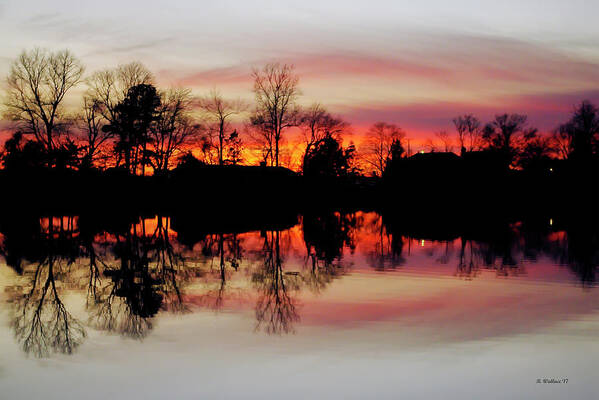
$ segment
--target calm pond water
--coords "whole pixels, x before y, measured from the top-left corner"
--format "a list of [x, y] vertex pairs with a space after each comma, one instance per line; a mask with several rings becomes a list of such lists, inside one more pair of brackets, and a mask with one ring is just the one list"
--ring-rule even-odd
[[[298, 217], [298, 223], [280, 231], [206, 233], [177, 229], [175, 222], [163, 217], [146, 218], [112, 231], [88, 229], [78, 217], [42, 218], [1, 236], [0, 287], [0, 399], [59, 399], [336, 398], [345, 399], [450, 398], [597, 399], [599, 360], [599, 290], [595, 283], [598, 250], [584, 238], [555, 228], [551, 219], [542, 230], [531, 231], [518, 222], [480, 235], [411, 234], [390, 228], [378, 213], [350, 213]], [[542, 379], [567, 379], [568, 383], [542, 383]]]

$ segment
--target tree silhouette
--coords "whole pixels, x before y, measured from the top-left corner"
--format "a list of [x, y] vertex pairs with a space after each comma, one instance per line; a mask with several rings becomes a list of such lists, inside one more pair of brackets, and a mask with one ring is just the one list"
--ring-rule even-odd
[[516, 144], [517, 135], [523, 133], [527, 122], [527, 116], [519, 114], [497, 114], [494, 120], [485, 126], [484, 137], [489, 146], [499, 149], [510, 154], [514, 153]]
[[364, 147], [361, 151], [364, 161], [372, 168], [375, 175], [382, 176], [386, 168], [389, 161], [403, 153], [403, 147], [401, 143], [406, 134], [400, 128], [393, 124], [389, 124], [384, 122], [377, 122], [368, 131]]
[[153, 84], [154, 78], [144, 65], [138, 62], [131, 62], [133, 63], [119, 65], [115, 68], [98, 71], [92, 74], [87, 80], [88, 89], [85, 95], [91, 102], [98, 105], [98, 109], [108, 124], [114, 124], [118, 116], [116, 108], [127, 96], [130, 89], [135, 86], [144, 84], [149, 85]]
[[115, 120], [104, 128], [113, 134], [117, 137], [117, 141], [115, 145], [115, 151], [119, 158], [123, 158], [126, 170], [135, 175], [141, 163], [141, 173], [144, 174], [147, 157], [147, 146], [150, 139], [150, 131], [158, 118], [158, 110], [161, 105], [161, 101], [154, 86], [144, 84], [140, 84], [130, 88], [127, 95], [124, 100], [115, 107]]
[[572, 150], [572, 142], [569, 130], [564, 124], [561, 125], [551, 133], [551, 144], [557, 157], [566, 160], [569, 158]]
[[226, 157], [225, 162], [232, 165], [236, 165], [240, 164], [243, 160], [242, 156], [243, 148], [243, 142], [237, 130], [233, 130], [225, 140], [226, 150]]
[[443, 146], [443, 151], [447, 152], [451, 152], [452, 150], [452, 141], [450, 136], [448, 132], [443, 130], [442, 131], [436, 132], [435, 135], [441, 142]]
[[305, 164], [307, 155], [310, 154], [313, 148], [327, 138], [332, 138], [341, 143], [343, 135], [349, 132], [349, 124], [340, 118], [333, 117], [321, 104], [315, 103], [303, 112], [301, 120], [302, 133], [305, 143], [304, 157], [302, 163], [302, 169]]
[[253, 90], [255, 95], [256, 107], [250, 119], [250, 123], [255, 129], [257, 137], [260, 141], [263, 148], [264, 159], [272, 166], [279, 166], [280, 143], [287, 128], [297, 126], [300, 122], [300, 110], [296, 104], [296, 100], [300, 93], [298, 86], [299, 78], [295, 74], [293, 65], [268, 64], [261, 70], [255, 69], [252, 75], [254, 82]]
[[56, 145], [57, 137], [66, 130], [66, 122], [64, 107], [64, 101], [66, 94], [80, 82], [84, 68], [78, 59], [67, 50], [52, 52], [37, 48], [30, 51], [22, 51], [17, 60], [12, 63], [7, 80], [7, 95], [5, 104], [8, 118], [19, 123], [21, 132], [33, 135], [46, 151], [50, 153]]
[[518, 158], [518, 164], [525, 170], [540, 169], [545, 168], [555, 151], [551, 137], [539, 136], [535, 136], [527, 139], [523, 145]]
[[[114, 68], [94, 72], [86, 81], [88, 88], [84, 95], [83, 126], [85, 147], [89, 159], [89, 150], [99, 150], [102, 144], [105, 144], [116, 135], [113, 129], [101, 129], [108, 126], [117, 126], [120, 115], [117, 108], [126, 98], [131, 88], [138, 85], [152, 85], [154, 79], [152, 75], [143, 64], [136, 62], [122, 64]], [[116, 161], [117, 167], [122, 160], [117, 157]], [[91, 144], [90, 139], [96, 139]]]
[[460, 152], [473, 151], [477, 149], [482, 145], [481, 129], [481, 123], [476, 117], [471, 114], [466, 114], [454, 118], [453, 120], [458, 136], [458, 143], [460, 148]]
[[84, 153], [82, 161], [82, 165], [86, 168], [92, 168], [104, 147], [112, 137], [112, 132], [103, 129], [106, 124], [106, 120], [102, 114], [102, 104], [96, 99], [91, 98], [88, 94], [83, 97], [83, 108], [79, 120], [82, 126], [83, 140], [84, 144], [83, 147]]
[[164, 173], [169, 170], [173, 159], [183, 152], [185, 145], [193, 145], [201, 130], [200, 124], [195, 124], [190, 114], [191, 98], [190, 90], [185, 89], [170, 89], [160, 94], [161, 100], [160, 104], [157, 109], [156, 123], [150, 126], [150, 139], [152, 147], [145, 152], [149, 157], [149, 162], [156, 173]]
[[311, 146], [304, 158], [303, 172], [304, 176], [317, 177], [344, 177], [355, 173], [355, 169], [353, 165], [355, 149], [352, 145], [345, 149], [343, 149], [339, 142], [334, 137], [327, 135]]
[[596, 153], [599, 142], [599, 111], [590, 101], [585, 100], [576, 107], [570, 120], [563, 124], [558, 128], [559, 138], [566, 142], [562, 151], [567, 154], [567, 158], [573, 157], [583, 159], [588, 159], [595, 150]]
[[5, 143], [4, 150], [0, 155], [5, 171], [13, 172], [18, 172], [29, 171], [45, 167], [48, 163], [48, 153], [40, 142], [32, 140], [26, 140], [21, 132], [15, 132]]
[[[236, 131], [232, 131], [231, 124], [231, 119], [245, 111], [247, 106], [242, 100], [226, 100], [217, 90], [212, 90], [209, 95], [203, 98], [199, 99], [198, 104], [200, 109], [206, 116], [209, 121], [209, 139], [216, 138], [216, 140], [209, 140], [215, 148], [217, 153], [218, 165], [224, 165], [227, 160], [227, 149], [233, 143], [232, 140], [238, 137]], [[235, 165], [240, 154], [236, 154], [235, 160], [228, 160]], [[232, 138], [234, 132], [237, 136]]]
[[534, 128], [527, 128], [527, 116], [519, 114], [498, 114], [493, 121], [484, 126], [482, 136], [487, 145], [488, 149], [495, 151], [502, 155], [508, 164], [513, 166], [517, 164], [522, 150], [527, 142], [537, 137], [537, 130]]

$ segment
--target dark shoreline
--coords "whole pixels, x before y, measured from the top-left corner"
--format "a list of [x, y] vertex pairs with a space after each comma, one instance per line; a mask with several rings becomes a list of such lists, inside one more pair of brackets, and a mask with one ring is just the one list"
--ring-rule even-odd
[[448, 215], [485, 214], [510, 218], [531, 215], [568, 215], [587, 214], [598, 206], [599, 162], [582, 172], [568, 171], [551, 175], [516, 171], [489, 173], [475, 169], [460, 171], [441, 165], [431, 165], [416, 171], [407, 169], [397, 176], [378, 178], [358, 176], [341, 178], [307, 177], [281, 167], [223, 166], [205, 166], [189, 171], [175, 170], [164, 176], [132, 176], [117, 170], [99, 171], [54, 170], [42, 169], [13, 174], [0, 170], [0, 185], [3, 195], [0, 201], [6, 210], [20, 210], [42, 215], [97, 213], [135, 214], [214, 213], [240, 214], [253, 213], [271, 214], [293, 210], [299, 213], [317, 210], [373, 210], [397, 213], [413, 210], [418, 214]]
[[[375, 211], [382, 215], [390, 228], [397, 231], [406, 231], [421, 237], [444, 238], [491, 233], [518, 221], [544, 230], [551, 219], [552, 228], [596, 232], [599, 225], [599, 207], [596, 185], [581, 185], [580, 181], [566, 183], [568, 177], [558, 176], [543, 180], [518, 171], [502, 176], [491, 176], [484, 180], [464, 182], [443, 172], [433, 181], [421, 174], [412, 179], [395, 180], [359, 177], [349, 179], [329, 178], [308, 178], [283, 168], [232, 166], [206, 166], [192, 171], [175, 171], [166, 176], [133, 176], [114, 171], [39, 170], [16, 176], [0, 170], [0, 185], [3, 189], [0, 227], [10, 225], [18, 229], [19, 221], [47, 216], [80, 216], [94, 231], [103, 226], [123, 227], [140, 218], [162, 215], [171, 217], [173, 226], [187, 232], [221, 233], [280, 230], [297, 224], [300, 215], [325, 215], [335, 212]], [[557, 190], [561, 185], [569, 185], [568, 190]]]

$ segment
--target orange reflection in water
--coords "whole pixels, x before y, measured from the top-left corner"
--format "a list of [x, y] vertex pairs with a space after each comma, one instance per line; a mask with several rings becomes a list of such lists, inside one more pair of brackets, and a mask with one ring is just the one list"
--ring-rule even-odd
[[76, 236], [79, 234], [78, 221], [78, 216], [54, 216], [52, 217], [41, 217], [39, 220], [39, 224], [41, 233], [57, 238], [63, 235]]
[[131, 230], [131, 234], [138, 234], [142, 236], [151, 236], [155, 235], [159, 231], [165, 232], [168, 236], [172, 238], [176, 238], [177, 233], [171, 229], [170, 217], [160, 216], [155, 216], [150, 218], [141, 218], [137, 223], [132, 225]]

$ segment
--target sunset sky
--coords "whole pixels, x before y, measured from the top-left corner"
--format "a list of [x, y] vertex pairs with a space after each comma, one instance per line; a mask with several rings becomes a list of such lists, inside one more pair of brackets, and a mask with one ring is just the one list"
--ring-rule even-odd
[[599, 3], [581, 0], [473, 1], [317, 1], [113, 1], [22, 1], [2, 0], [0, 4], [0, 74], [6, 75], [10, 63], [22, 50], [38, 46], [52, 49], [69, 48], [86, 64], [88, 72], [135, 60], [143, 62], [155, 73], [159, 86], [186, 85], [199, 95], [216, 86], [225, 96], [252, 99], [250, 70], [272, 61], [294, 63], [300, 76], [303, 105], [318, 101], [350, 121], [358, 134], [371, 123], [381, 120], [401, 125], [413, 139], [422, 140], [441, 129], [452, 130], [451, 118], [460, 113], [472, 112], [484, 120], [501, 111], [527, 113], [532, 124], [546, 132], [565, 119], [575, 103], [586, 98], [599, 102]]

